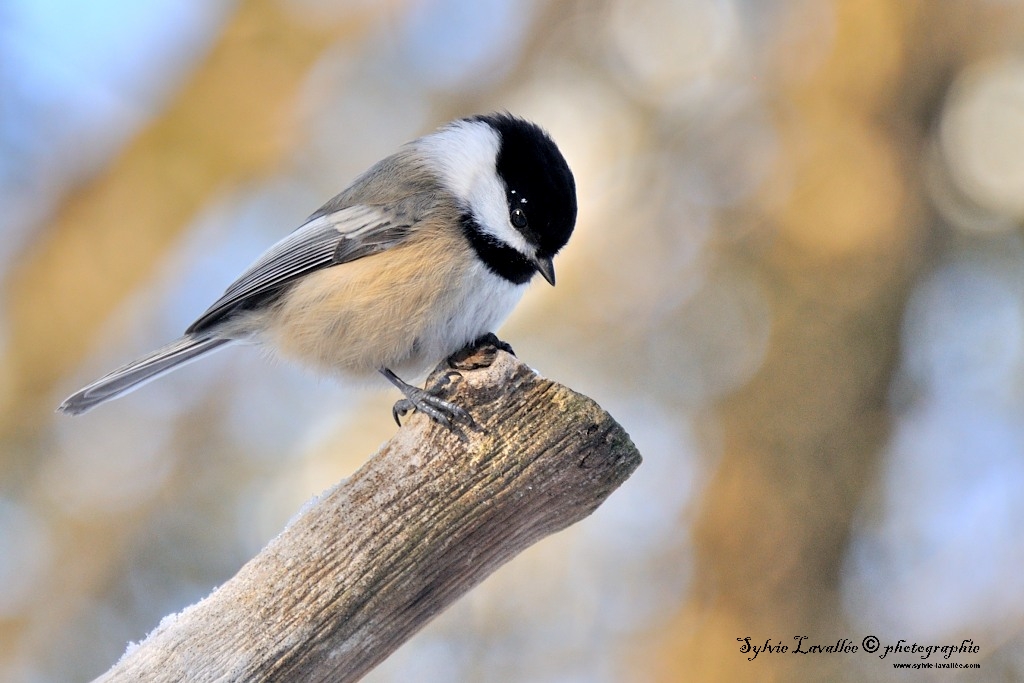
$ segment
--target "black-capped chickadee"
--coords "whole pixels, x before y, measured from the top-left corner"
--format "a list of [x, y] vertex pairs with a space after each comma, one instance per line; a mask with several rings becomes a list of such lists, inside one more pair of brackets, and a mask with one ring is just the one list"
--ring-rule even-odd
[[458, 120], [410, 143], [369, 169], [298, 228], [263, 254], [177, 340], [106, 375], [63, 401], [58, 411], [80, 414], [179, 366], [235, 341], [255, 342], [320, 371], [363, 377], [379, 371], [405, 395], [402, 410], [416, 409], [445, 424], [466, 416], [462, 409], [430, 392], [407, 384], [396, 373], [419, 374], [499, 326], [515, 306], [535, 272], [554, 285], [553, 256], [567, 243], [575, 224], [577, 210], [574, 177], [556, 145], [539, 126], [508, 114], [490, 114]]

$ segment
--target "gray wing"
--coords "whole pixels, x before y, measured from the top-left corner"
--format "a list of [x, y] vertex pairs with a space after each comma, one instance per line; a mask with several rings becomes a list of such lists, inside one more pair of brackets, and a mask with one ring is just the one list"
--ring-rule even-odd
[[284, 286], [301, 276], [315, 270], [351, 261], [384, 251], [408, 238], [415, 220], [414, 212], [403, 206], [394, 211], [384, 207], [357, 204], [329, 212], [319, 211], [304, 224], [269, 249], [232, 284], [187, 330], [188, 334], [205, 331], [238, 309], [254, 305], [280, 292]]

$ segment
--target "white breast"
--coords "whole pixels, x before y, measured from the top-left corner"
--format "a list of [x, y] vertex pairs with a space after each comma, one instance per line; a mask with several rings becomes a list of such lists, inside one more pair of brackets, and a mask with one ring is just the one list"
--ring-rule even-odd
[[469, 343], [489, 332], [496, 332], [520, 300], [526, 289], [526, 285], [516, 285], [492, 273], [480, 262], [465, 271], [464, 286], [451, 290], [417, 340], [415, 354], [401, 367], [404, 371], [418, 375], [433, 368], [434, 364], [461, 349]]

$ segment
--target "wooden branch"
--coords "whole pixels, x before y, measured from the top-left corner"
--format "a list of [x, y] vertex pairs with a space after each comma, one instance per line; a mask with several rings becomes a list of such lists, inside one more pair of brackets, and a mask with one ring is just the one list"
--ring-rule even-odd
[[232, 578], [203, 601], [165, 619], [141, 644], [134, 646], [98, 681], [357, 681], [442, 610], [530, 544], [587, 516], [636, 469], [642, 459], [623, 429], [592, 400], [540, 377], [508, 353], [486, 345], [462, 360], [460, 374], [447, 389], [449, 398], [469, 410], [478, 425], [453, 432], [418, 414], [409, 417], [405, 426], [352, 476], [310, 502], [286, 529]]

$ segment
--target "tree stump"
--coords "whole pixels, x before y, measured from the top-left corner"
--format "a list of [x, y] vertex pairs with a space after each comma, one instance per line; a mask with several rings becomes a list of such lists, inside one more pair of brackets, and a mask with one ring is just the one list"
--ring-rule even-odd
[[[592, 400], [539, 376], [511, 354], [490, 343], [463, 352], [444, 397], [467, 409], [476, 423], [448, 429], [416, 413], [356, 473], [306, 504], [285, 530], [231, 578], [202, 601], [164, 619], [142, 643], [130, 646], [124, 656], [97, 681], [357, 681], [445, 608], [526, 547], [586, 517], [636, 469], [642, 459], [624, 430]], [[449, 365], [441, 364], [430, 380], [453, 375]]]

